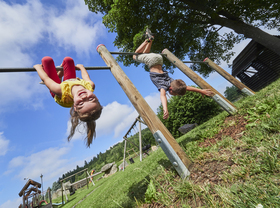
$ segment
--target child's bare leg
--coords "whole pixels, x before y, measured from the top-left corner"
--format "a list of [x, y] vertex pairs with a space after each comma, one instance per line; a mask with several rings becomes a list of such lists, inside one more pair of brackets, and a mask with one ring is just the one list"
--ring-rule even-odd
[[[149, 53], [152, 45], [152, 41], [145, 40], [136, 50], [135, 53]], [[133, 59], [136, 59], [136, 55], [133, 55]]]
[[151, 48], [152, 44], [153, 41], [151, 40], [149, 40], [149, 43], [148, 40], [146, 40], [148, 43], [146, 46], [143, 52], [144, 53], [150, 53]]
[[143, 52], [146, 48], [149, 42], [146, 40], [136, 49], [135, 53], [143, 53]]

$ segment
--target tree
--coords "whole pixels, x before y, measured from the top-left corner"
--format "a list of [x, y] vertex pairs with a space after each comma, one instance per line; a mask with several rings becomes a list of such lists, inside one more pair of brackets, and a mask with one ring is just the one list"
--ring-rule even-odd
[[56, 182], [53, 182], [52, 188], [52, 192], [54, 192], [61, 187], [60, 183], [55, 181]]
[[[104, 15], [103, 22], [110, 32], [116, 32], [117, 34], [114, 44], [123, 51], [130, 52], [134, 51], [139, 45], [143, 41], [142, 36], [146, 26], [149, 26], [156, 35], [155, 43], [153, 46], [153, 52], [160, 52], [166, 47], [181, 60], [187, 55], [194, 61], [203, 59], [209, 57], [219, 64], [221, 60], [228, 61], [233, 54], [230, 49], [243, 38], [250, 38], [261, 44], [280, 55], [280, 40], [277, 38], [259, 29], [259, 25], [269, 29], [276, 28], [279, 30], [280, 22], [279, 14], [280, 4], [279, 0], [202, 0], [198, 1], [190, 0], [143, 0], [139, 1], [123, 0], [85, 0], [86, 5], [88, 5], [89, 10], [96, 13], [100, 12]], [[198, 71], [204, 76], [208, 76], [212, 69], [205, 65], [193, 64], [192, 69]], [[118, 60], [123, 62], [126, 66], [133, 63], [137, 66], [140, 63], [135, 63], [131, 56], [119, 56]], [[220, 35], [219, 33], [223, 27], [233, 30]], [[166, 61], [165, 66], [172, 72], [171, 63]]]
[[220, 108], [218, 104], [212, 99], [206, 96], [203, 98], [201, 94], [194, 92], [189, 91], [183, 96], [173, 96], [168, 100], [168, 104], [169, 118], [166, 120], [163, 119], [163, 111], [162, 104], [158, 109], [158, 116], [162, 122], [174, 137], [176, 138], [182, 135], [177, 129], [185, 124], [192, 124], [194, 123], [201, 124], [205, 122], [214, 116], [220, 113]]
[[242, 96], [242, 92], [235, 86], [234, 85], [230, 87], [226, 87], [226, 89], [224, 93], [225, 97], [232, 102], [236, 101], [236, 100]]

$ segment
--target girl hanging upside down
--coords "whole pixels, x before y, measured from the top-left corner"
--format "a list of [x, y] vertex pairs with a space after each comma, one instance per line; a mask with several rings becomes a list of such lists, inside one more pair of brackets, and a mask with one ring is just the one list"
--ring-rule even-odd
[[[72, 126], [68, 137], [68, 141], [70, 141], [74, 134], [77, 126], [85, 121], [87, 133], [86, 143], [89, 148], [92, 141], [95, 136], [96, 121], [100, 116], [102, 111], [102, 107], [99, 102], [96, 96], [93, 92], [95, 88], [95, 84], [91, 80], [86, 70], [82, 64], [77, 64], [75, 68], [75, 65], [73, 59], [69, 57], [65, 57], [61, 65], [63, 68], [63, 70], [57, 72], [52, 58], [47, 56], [42, 59], [42, 64], [33, 65], [38, 74], [44, 83], [49, 89], [52, 96], [56, 102], [60, 105], [64, 107], [71, 107], [70, 112], [71, 118], [70, 118]], [[76, 78], [76, 68], [81, 70], [82, 79]], [[63, 83], [61, 81], [63, 76]]]

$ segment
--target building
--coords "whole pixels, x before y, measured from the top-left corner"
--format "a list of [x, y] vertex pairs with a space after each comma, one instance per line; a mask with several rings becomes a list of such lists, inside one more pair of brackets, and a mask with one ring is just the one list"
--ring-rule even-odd
[[[258, 91], [268, 85], [272, 82], [276, 80], [280, 77], [280, 56], [274, 52], [273, 52], [266, 48], [262, 45], [253, 40], [249, 42], [249, 43], [233, 61], [232, 70], [232, 76], [239, 78], [241, 82], [247, 86], [254, 91]], [[276, 37], [280, 38], [280, 36]]]

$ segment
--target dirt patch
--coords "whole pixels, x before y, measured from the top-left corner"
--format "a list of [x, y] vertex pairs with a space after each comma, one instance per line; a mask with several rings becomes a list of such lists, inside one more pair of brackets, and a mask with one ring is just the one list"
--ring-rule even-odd
[[[230, 173], [232, 167], [237, 166], [232, 159], [232, 153], [230, 150], [220, 149], [219, 154], [224, 156], [222, 158], [229, 158], [226, 160], [210, 160], [212, 159], [211, 155], [207, 156], [206, 161], [198, 163], [193, 163], [189, 169], [190, 173], [190, 180], [194, 182], [194, 184], [210, 184], [210, 186], [217, 184], [223, 183], [222, 176], [224, 172]], [[226, 135], [237, 141], [244, 133], [247, 120], [242, 116], [238, 115], [234, 115], [226, 118], [222, 127], [221, 131], [212, 138], [208, 138], [199, 144], [200, 147], [206, 147], [214, 144], [218, 141], [222, 140]], [[188, 205], [191, 207], [203, 206], [204, 204], [199, 197], [188, 200]], [[146, 208], [156, 208], [167, 207], [157, 202], [150, 204], [142, 204], [141, 207]], [[167, 186], [167, 181], [158, 180], [162, 187]], [[173, 183], [180, 181], [180, 177], [175, 174]], [[236, 150], [242, 152], [247, 151], [247, 149], [242, 149], [241, 147], [237, 147]], [[181, 204], [175, 204], [171, 207], [181, 207]], [[173, 190], [167, 190], [170, 194], [175, 191], [171, 188]], [[160, 189], [156, 191], [161, 192]], [[166, 169], [165, 171], [171, 171]]]
[[243, 134], [245, 129], [246, 124], [248, 124], [246, 119], [242, 116], [238, 115], [233, 115], [235, 116], [230, 116], [226, 118], [224, 122], [225, 126], [225, 127], [221, 129], [219, 133], [214, 136], [213, 138], [209, 138], [205, 139], [205, 141], [200, 143], [199, 146], [202, 147], [206, 147], [214, 144], [218, 141], [222, 140], [222, 137], [227, 136], [233, 137], [231, 138], [235, 140], [236, 140], [240, 138]]

